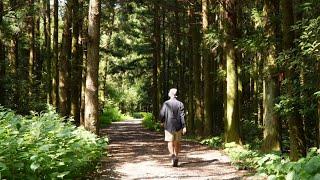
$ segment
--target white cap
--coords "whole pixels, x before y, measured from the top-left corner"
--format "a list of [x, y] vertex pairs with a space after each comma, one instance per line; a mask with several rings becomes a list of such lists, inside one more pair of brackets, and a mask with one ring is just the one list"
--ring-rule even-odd
[[171, 98], [176, 97], [177, 89], [175, 88], [173, 88], [169, 90], [168, 96]]

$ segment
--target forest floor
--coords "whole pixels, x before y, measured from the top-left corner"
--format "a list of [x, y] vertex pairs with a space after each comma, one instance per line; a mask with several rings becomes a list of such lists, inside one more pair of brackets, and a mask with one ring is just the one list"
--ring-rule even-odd
[[164, 142], [164, 133], [153, 132], [143, 128], [140, 120], [127, 120], [129, 121], [116, 122], [107, 128], [101, 129], [101, 134], [109, 137], [110, 143], [108, 147], [108, 157], [104, 157], [102, 160], [102, 164], [99, 175], [96, 179], [220, 179], [250, 179], [246, 176], [248, 172], [238, 170], [230, 164], [230, 159], [219, 150], [215, 150], [195, 142], [187, 141], [182, 141], [182, 149], [179, 158], [179, 167], [172, 167], [168, 151], [166, 142]]

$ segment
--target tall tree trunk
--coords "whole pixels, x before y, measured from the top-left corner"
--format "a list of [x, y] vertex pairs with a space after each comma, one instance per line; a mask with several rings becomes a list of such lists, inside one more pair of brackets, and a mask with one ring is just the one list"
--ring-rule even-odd
[[223, 100], [223, 96], [219, 96], [218, 94], [218, 90], [219, 86], [218, 85], [218, 76], [217, 78], [218, 71], [218, 65], [217, 61], [218, 57], [218, 53], [219, 47], [215, 47], [214, 49], [211, 49], [210, 58], [212, 62], [211, 65], [212, 75], [211, 73], [212, 87], [212, 94], [211, 92], [212, 99], [212, 103], [211, 101], [212, 107], [212, 116], [213, 114], [212, 123], [212, 135], [214, 136], [218, 136], [223, 130], [223, 118], [220, 116], [219, 116], [222, 108], [220, 108], [217, 101], [218, 101], [219, 98], [219, 101]]
[[[213, 84], [213, 80], [211, 72], [212, 72], [212, 59], [209, 55], [209, 51], [205, 45], [203, 45], [203, 49], [202, 50], [203, 54], [204, 80], [204, 135], [208, 136], [212, 134], [213, 132]], [[204, 35], [207, 32], [208, 28], [208, 9], [210, 5], [210, 1], [206, 0], [202, 0], [202, 30]]]
[[[81, 91], [80, 108], [80, 124], [81, 126], [85, 126], [85, 115], [84, 117], [85, 109], [85, 97], [86, 81], [86, 76], [87, 58], [83, 58], [83, 67], [86, 67], [82, 69], [81, 87]], [[84, 55], [85, 54], [81, 55], [84, 56]], [[85, 47], [87, 47], [86, 45]]]
[[35, 53], [35, 18], [33, 14], [34, 14], [34, 0], [29, 0], [28, 3], [28, 5], [30, 9], [28, 15], [28, 25], [29, 51], [28, 69], [29, 85], [29, 96], [31, 96], [34, 82], [34, 71]]
[[277, 52], [276, 45], [276, 38], [278, 33], [277, 30], [276, 23], [274, 20], [278, 14], [279, 8], [279, 1], [275, 0], [264, 0], [264, 9], [266, 18], [265, 33], [270, 43], [268, 47], [267, 52], [266, 60], [264, 66], [266, 75], [263, 81], [263, 96], [264, 112], [263, 116], [264, 128], [264, 137], [262, 147], [263, 152], [279, 151], [281, 150], [280, 145], [280, 132], [279, 134], [280, 122], [279, 124], [280, 119], [274, 111], [275, 100], [277, 95], [278, 76], [275, 75], [276, 65]]
[[[244, 55], [243, 52], [238, 49], [236, 49], [236, 55], [237, 77], [238, 85], [237, 90], [238, 88], [237, 101], [238, 101], [237, 106], [238, 109], [237, 112], [239, 124], [239, 129], [240, 139], [243, 137], [242, 134], [240, 126], [241, 120], [243, 116], [242, 111], [242, 107], [244, 106], [239, 105], [244, 101], [243, 92], [243, 88], [244, 74], [242, 70], [243, 56]], [[242, 32], [244, 21], [243, 13], [242, 6], [236, 5], [236, 17], [237, 19], [235, 33], [236, 38], [241, 39]], [[244, 2], [243, 0], [239, 0], [235, 3], [238, 4], [240, 4]]]
[[[301, 116], [299, 113], [299, 108], [297, 104], [298, 103], [294, 103], [292, 112], [288, 116], [289, 135], [290, 139], [290, 160], [296, 161], [300, 158], [306, 155], [305, 139], [304, 135], [303, 124]], [[283, 23], [283, 49], [286, 51], [291, 50], [294, 46], [294, 32], [291, 28], [292, 25], [294, 25], [293, 4], [293, 0], [281, 0], [281, 6], [283, 14], [282, 25]], [[288, 94], [289, 98], [293, 99], [296, 95], [294, 88], [295, 84], [294, 83], [295, 81], [299, 82], [298, 79], [298, 74], [292, 69], [288, 69], [286, 73], [286, 77], [288, 78]]]
[[191, 14], [192, 31], [193, 51], [193, 57], [192, 55], [193, 63], [193, 69], [194, 75], [193, 73], [194, 91], [194, 107], [195, 113], [194, 118], [196, 133], [199, 135], [203, 134], [203, 109], [202, 105], [203, 101], [202, 96], [201, 76], [202, 72], [201, 63], [201, 56], [199, 51], [200, 47], [200, 29], [198, 23], [197, 25], [196, 11], [198, 10], [197, 5], [198, 7], [197, 1], [194, 0], [192, 4], [191, 11], [190, 16]]
[[160, 59], [160, 52], [161, 50], [160, 45], [161, 41], [160, 26], [160, 19], [159, 10], [160, 12], [159, 2], [155, 2], [154, 5], [154, 13], [153, 36], [153, 48], [154, 46], [153, 53], [153, 112], [154, 120], [156, 120], [158, 118], [159, 114], [159, 104], [160, 104], [159, 100], [160, 100], [159, 84], [160, 64], [161, 66]]
[[62, 116], [67, 116], [69, 115], [68, 108], [68, 90], [69, 84], [68, 77], [69, 79], [68, 66], [68, 61], [70, 57], [71, 47], [71, 28], [72, 20], [71, 21], [72, 14], [72, 1], [67, 1], [66, 6], [64, 17], [64, 28], [62, 38], [62, 45], [60, 53], [59, 64], [59, 111]]
[[71, 83], [72, 84], [71, 89], [71, 114], [74, 118], [76, 124], [80, 124], [80, 96], [81, 92], [82, 66], [82, 60], [81, 55], [82, 55], [79, 42], [80, 28], [82, 28], [82, 8], [80, 5], [83, 3], [78, 1], [80, 0], [73, 0], [73, 19], [72, 50], [72, 60], [71, 64], [72, 68]]
[[43, 19], [44, 27], [43, 27], [45, 39], [44, 46], [45, 46], [44, 51], [44, 57], [46, 66], [45, 69], [46, 69], [48, 74], [46, 80], [47, 90], [46, 88], [47, 98], [48, 103], [52, 104], [53, 102], [51, 94], [52, 90], [52, 85], [51, 80], [53, 76], [52, 75], [52, 66], [51, 47], [51, 23], [50, 4], [50, 0], [43, 0], [43, 6], [44, 10]]
[[86, 79], [85, 102], [85, 128], [92, 132], [99, 134], [98, 108], [99, 110], [98, 93], [98, 80], [99, 58], [99, 53], [100, 31], [100, 20], [101, 4], [100, 0], [90, 0], [89, 4], [88, 27], [88, 51], [87, 74]]
[[[19, 86], [18, 88], [19, 83], [17, 82], [18, 76], [18, 71], [19, 47], [19, 33], [17, 33], [12, 36], [8, 46], [7, 55], [8, 63], [9, 67], [7, 72], [6, 73], [7, 77], [8, 77], [13, 80], [13, 82], [10, 87], [11, 88], [12, 100], [8, 100], [10, 99], [8, 98], [5, 99], [9, 102], [5, 104], [10, 106], [10, 108], [17, 109], [19, 106], [20, 97], [19, 90]], [[9, 0], [10, 7], [12, 7], [12, 11], [15, 11], [17, 8], [17, 4], [16, 0]]]
[[225, 18], [225, 42], [224, 49], [226, 61], [227, 71], [227, 96], [225, 128], [225, 142], [233, 142], [240, 143], [240, 136], [239, 134], [240, 128], [238, 112], [238, 79], [237, 66], [236, 51], [234, 41], [236, 37], [237, 32], [236, 30], [237, 26], [236, 22], [237, 22], [236, 0], [225, 0], [225, 9], [226, 13]]
[[[224, 78], [224, 79], [220, 81], [220, 83], [217, 87], [217, 89], [216, 94], [217, 94], [216, 98], [216, 102], [218, 102], [218, 109], [216, 112], [217, 116], [216, 116], [218, 121], [216, 122], [218, 123], [220, 128], [220, 132], [224, 132], [224, 126], [226, 118], [226, 108], [227, 96], [226, 89], [227, 85], [226, 78]], [[217, 65], [217, 69], [220, 71], [226, 71], [226, 60], [224, 54], [225, 54], [223, 46], [223, 44], [219, 46], [218, 45], [217, 51], [218, 55], [217, 55], [219, 61]], [[223, 4], [220, 4], [219, 6], [218, 25], [218, 29], [222, 30], [224, 29], [224, 25], [225, 13], [223, 8], [224, 8]]]
[[58, 34], [59, 30], [58, 23], [58, 0], [54, 0], [54, 23], [53, 42], [53, 50], [52, 69], [52, 90], [51, 94], [52, 98], [52, 102], [53, 106], [57, 108], [59, 103], [58, 89], [59, 79], [59, 72], [58, 63], [59, 57], [58, 52], [59, 54], [58, 41]]
[[[263, 92], [263, 83], [262, 78], [259, 78], [256, 82], [255, 90], [256, 98], [257, 111], [258, 115], [257, 120], [258, 118], [258, 124], [262, 126], [263, 126], [263, 100], [260, 96]], [[258, 77], [263, 77], [263, 65], [262, 54], [260, 53], [258, 53], [256, 58], [256, 62], [257, 70]]]
[[82, 49], [81, 47], [82, 68], [83, 66], [82, 71], [81, 94], [81, 98], [80, 103], [81, 101], [80, 110], [80, 124], [81, 126], [85, 126], [85, 96], [86, 82], [87, 68], [86, 70], [87, 64], [87, 51], [88, 45], [87, 47], [88, 31], [88, 15], [84, 16], [83, 25], [80, 35], [81, 35], [81, 41]]
[[[5, 54], [3, 40], [0, 40], [0, 95], [1, 93], [0, 100], [0, 105], [4, 105], [5, 103], [5, 98], [6, 96], [4, 83], [5, 73]], [[3, 14], [3, 1], [1, 1], [0, 4], [0, 24], [2, 24]]]
[[[43, 60], [43, 56], [41, 56], [40, 43], [40, 13], [35, 13], [34, 18], [34, 61], [34, 70], [33, 68], [34, 74], [34, 80], [35, 85], [32, 91], [33, 91], [36, 96], [32, 98], [34, 98], [39, 102], [42, 97], [41, 89], [40, 85], [41, 85], [42, 76]], [[35, 3], [35, 7], [34, 8], [36, 12], [40, 10], [39, 9], [38, 4], [40, 4], [40, 0], [37, 0], [33, 3]]]
[[195, 125], [194, 120], [194, 103], [193, 99], [194, 95], [194, 87], [193, 78], [192, 78], [194, 73], [193, 70], [193, 59], [192, 61], [193, 53], [193, 45], [192, 36], [194, 29], [194, 12], [191, 6], [189, 6], [188, 11], [188, 28], [189, 26], [188, 35], [188, 49], [187, 56], [189, 57], [188, 60], [187, 64], [188, 68], [187, 74], [188, 94], [188, 107], [187, 126], [187, 131], [193, 133], [194, 133], [194, 129]]
[[8, 51], [8, 55], [9, 71], [9, 75], [14, 81], [12, 85], [12, 90], [13, 100], [12, 104], [14, 105], [10, 106], [15, 109], [19, 106], [19, 95], [18, 90], [19, 92], [18, 84], [16, 81], [18, 74], [18, 53], [19, 39], [18, 37], [14, 37], [10, 42], [9, 48]]
[[[316, 123], [317, 127], [316, 125], [316, 129], [317, 135], [316, 133], [317, 141], [316, 143], [318, 148], [320, 148], [320, 97], [318, 97], [318, 102], [317, 109], [318, 117]], [[317, 68], [318, 84], [318, 91], [320, 88], [320, 62], [318, 62], [317, 64]]]
[[162, 85], [162, 101], [166, 101], [168, 98], [168, 78], [167, 67], [167, 63], [166, 61], [168, 56], [166, 54], [166, 21], [165, 23], [166, 17], [166, 10], [163, 6], [162, 8], [162, 28], [161, 26], [162, 34], [162, 40], [161, 45], [162, 43], [161, 49], [162, 57], [161, 55], [162, 61], [162, 69], [161, 73]]
[[174, 1], [176, 7], [177, 7], [174, 11], [174, 19], [176, 23], [174, 27], [173, 28], [174, 40], [176, 48], [175, 47], [176, 52], [175, 61], [176, 64], [174, 65], [177, 67], [176, 76], [177, 77], [176, 82], [177, 88], [179, 92], [179, 97], [180, 101], [184, 102], [184, 93], [185, 95], [184, 88], [185, 90], [184, 86], [185, 82], [183, 78], [183, 68], [184, 70], [182, 54], [181, 35], [181, 26], [182, 20], [180, 19], [179, 8], [179, 2], [176, 0]]

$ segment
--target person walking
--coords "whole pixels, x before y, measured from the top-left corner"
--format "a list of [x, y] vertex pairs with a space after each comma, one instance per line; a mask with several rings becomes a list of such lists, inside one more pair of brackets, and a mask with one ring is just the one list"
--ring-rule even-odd
[[185, 134], [186, 132], [186, 125], [185, 120], [184, 107], [183, 103], [176, 99], [177, 89], [173, 88], [171, 90], [170, 88], [168, 95], [170, 99], [164, 102], [160, 111], [159, 117], [160, 121], [164, 123], [165, 135], [165, 141], [168, 142], [168, 148], [171, 158], [173, 167], [177, 167], [178, 165], [178, 155], [180, 151], [180, 146], [181, 136]]

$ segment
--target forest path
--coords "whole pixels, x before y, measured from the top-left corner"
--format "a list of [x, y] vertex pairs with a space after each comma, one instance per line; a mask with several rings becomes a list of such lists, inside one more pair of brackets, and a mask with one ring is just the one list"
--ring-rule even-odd
[[179, 156], [179, 167], [172, 167], [167, 149], [167, 145], [164, 141], [163, 133], [153, 132], [143, 128], [140, 120], [127, 120], [129, 121], [115, 122], [109, 127], [101, 130], [101, 135], [108, 135], [111, 144], [108, 147], [109, 157], [104, 157], [102, 160], [102, 164], [101, 173], [97, 179], [220, 179], [241, 179], [245, 176], [246, 172], [236, 170], [232, 165], [231, 167], [229, 158], [221, 153], [220, 151], [211, 149], [198, 143], [186, 141], [182, 141], [182, 150]]

